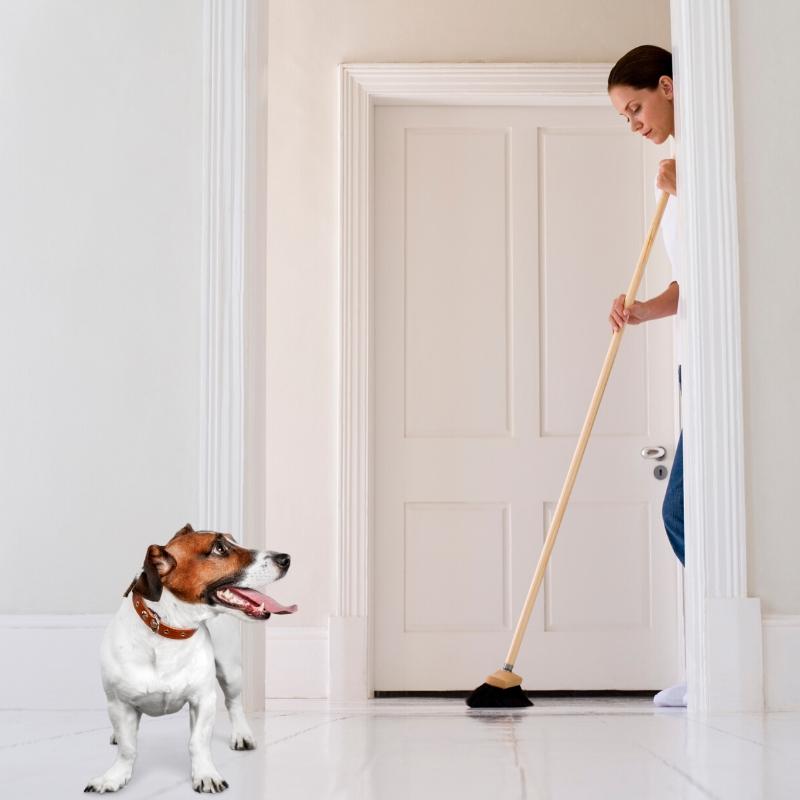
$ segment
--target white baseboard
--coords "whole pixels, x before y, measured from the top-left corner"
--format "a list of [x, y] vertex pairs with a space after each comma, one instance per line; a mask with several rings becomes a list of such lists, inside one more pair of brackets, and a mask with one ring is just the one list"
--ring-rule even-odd
[[800, 615], [765, 615], [763, 620], [764, 683], [765, 705], [767, 711], [792, 711], [800, 710], [800, 680], [798, 680], [798, 669], [800, 665]]
[[100, 647], [103, 634], [113, 615], [0, 615], [0, 636], [3, 642], [2, 675], [0, 682], [0, 709], [106, 709], [106, 701], [101, 682], [100, 667]]
[[[694, 706], [694, 710], [713, 712], [761, 712], [764, 707], [763, 672], [763, 638], [760, 598], [738, 597], [705, 598], [706, 622], [704, 637], [706, 674], [705, 702]], [[692, 706], [692, 678], [690, 673], [688, 682], [690, 691], [690, 710]]]
[[364, 616], [331, 616], [329, 620], [330, 650], [329, 664], [330, 674], [330, 699], [338, 701], [364, 700], [372, 697], [371, 679], [366, 655], [369, 649], [368, 617]]
[[283, 628], [266, 626], [265, 698], [328, 698], [328, 630], [324, 627], [289, 627]]
[[[0, 636], [3, 642], [0, 678], [0, 709], [49, 709], [53, 710], [106, 709], [106, 700], [100, 676], [100, 647], [103, 634], [113, 615], [21, 615], [0, 615]], [[266, 697], [271, 698], [323, 698], [328, 696], [328, 628], [279, 628], [275, 626], [266, 630]]]

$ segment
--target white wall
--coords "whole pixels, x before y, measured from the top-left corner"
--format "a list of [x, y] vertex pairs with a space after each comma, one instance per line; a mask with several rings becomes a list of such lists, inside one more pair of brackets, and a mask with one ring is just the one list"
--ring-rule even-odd
[[0, 456], [0, 521], [4, 554], [0, 561], [0, 613], [103, 613], [113, 611], [151, 542], [162, 542], [197, 513], [198, 472], [202, 96], [202, 4], [193, 0], [73, 0], [27, 0], [0, 6]]
[[301, 612], [285, 621], [285, 625], [323, 627], [334, 609], [335, 551], [337, 522], [338, 352], [339, 331], [338, 284], [338, 64], [347, 62], [390, 61], [547, 61], [610, 62], [642, 42], [670, 46], [668, 0], [644, 3], [637, 0], [549, 2], [525, 0], [412, 0], [408, 2], [365, 0], [272, 0], [269, 19], [268, 262], [267, 289], [267, 544], [291, 551], [294, 567], [278, 591], [282, 601], [299, 603]]
[[794, 82], [800, 67], [796, 38], [800, 25], [800, 6], [793, 0], [773, 0], [767, 12], [749, 0], [731, 0], [741, 276], [747, 502], [749, 594], [760, 597], [766, 615], [800, 614], [800, 527], [797, 520], [798, 478], [798, 438], [797, 410], [800, 406], [800, 360], [797, 343], [800, 332], [800, 230], [796, 200], [800, 179], [800, 152], [797, 141], [800, 117]]

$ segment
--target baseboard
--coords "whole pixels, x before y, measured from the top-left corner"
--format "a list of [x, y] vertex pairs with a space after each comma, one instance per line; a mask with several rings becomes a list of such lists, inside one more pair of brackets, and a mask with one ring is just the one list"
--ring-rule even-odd
[[338, 701], [364, 700], [370, 698], [372, 693], [372, 683], [367, 656], [369, 645], [368, 617], [364, 616], [331, 616], [329, 620], [330, 652], [329, 660], [330, 678], [330, 699]]
[[328, 698], [328, 630], [324, 627], [291, 627], [281, 628], [267, 625], [266, 633], [265, 698]]
[[763, 638], [760, 598], [738, 597], [714, 597], [705, 599], [706, 621], [702, 639], [705, 647], [704, 661], [706, 670], [705, 684], [693, 693], [692, 672], [688, 672], [690, 710], [705, 712], [761, 712], [764, 707], [763, 672]]
[[[73, 710], [106, 708], [106, 699], [102, 687], [100, 671], [100, 649], [103, 633], [114, 615], [0, 615], [0, 635], [4, 643], [2, 677], [0, 684], [0, 709]], [[280, 628], [274, 626], [266, 629], [266, 697], [271, 698], [323, 698], [328, 696], [328, 628]]]
[[800, 711], [800, 681], [798, 681], [798, 666], [800, 662], [800, 615], [764, 615], [763, 622], [764, 681], [765, 706], [767, 711]]
[[3, 641], [3, 679], [0, 683], [0, 709], [52, 709], [65, 710], [88, 709], [106, 709], [106, 700], [102, 687], [100, 671], [100, 647], [103, 634], [113, 615], [0, 615], [0, 635]]

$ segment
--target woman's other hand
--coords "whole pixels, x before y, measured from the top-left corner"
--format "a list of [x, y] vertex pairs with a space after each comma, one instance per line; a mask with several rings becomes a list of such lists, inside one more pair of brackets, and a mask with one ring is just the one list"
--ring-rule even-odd
[[660, 161], [656, 182], [658, 189], [665, 191], [672, 195], [676, 195], [676, 166], [675, 159], [665, 159]]
[[622, 294], [614, 300], [609, 317], [609, 321], [614, 332], [618, 331], [626, 324], [630, 324], [635, 325], [645, 321], [643, 303], [636, 301], [626, 310], [624, 306], [626, 295]]

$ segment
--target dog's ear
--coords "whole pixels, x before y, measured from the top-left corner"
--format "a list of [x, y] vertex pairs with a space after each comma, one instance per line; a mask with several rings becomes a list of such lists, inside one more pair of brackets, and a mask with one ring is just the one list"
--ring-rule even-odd
[[163, 547], [158, 545], [151, 545], [148, 549], [143, 565], [143, 571], [134, 585], [134, 590], [147, 600], [158, 601], [162, 593], [163, 585], [163, 578], [175, 568], [176, 562], [172, 555]]
[[176, 539], [182, 536], [195, 532], [191, 525], [188, 522], [184, 527], [177, 531], [169, 541], [168, 544], [172, 542]]

